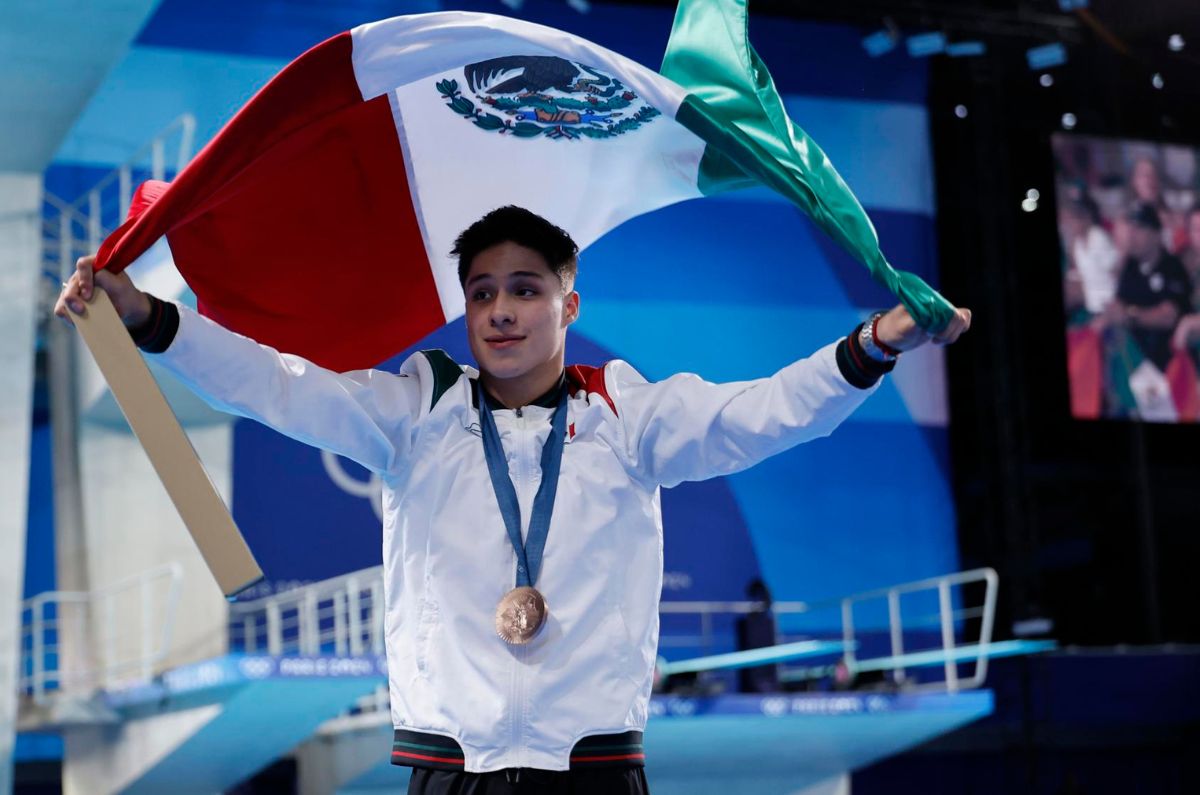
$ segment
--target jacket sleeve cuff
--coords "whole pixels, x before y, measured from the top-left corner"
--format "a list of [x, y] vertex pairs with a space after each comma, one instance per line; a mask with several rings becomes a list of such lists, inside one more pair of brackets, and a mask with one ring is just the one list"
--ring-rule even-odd
[[149, 353], [162, 353], [166, 351], [175, 337], [179, 326], [179, 312], [174, 303], [164, 301], [152, 295], [148, 295], [151, 305], [151, 311], [147, 320], [136, 326], [129, 328], [129, 332], [135, 343], [142, 351]]
[[881, 362], [867, 355], [859, 342], [859, 334], [863, 325], [859, 324], [850, 335], [839, 342], [836, 351], [836, 359], [839, 370], [848, 383], [857, 388], [862, 389], [870, 388], [884, 375], [894, 369], [896, 361]]

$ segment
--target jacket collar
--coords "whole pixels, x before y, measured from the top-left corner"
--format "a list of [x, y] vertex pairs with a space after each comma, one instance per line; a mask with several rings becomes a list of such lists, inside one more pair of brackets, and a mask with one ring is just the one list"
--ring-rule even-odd
[[[553, 409], [557, 406], [560, 393], [566, 383], [566, 371], [564, 370], [560, 375], [555, 385], [527, 405]], [[495, 398], [484, 388], [484, 394], [489, 406], [494, 410], [508, 410], [508, 408]], [[478, 410], [478, 398], [477, 379], [472, 378], [471, 383], [472, 407]]]

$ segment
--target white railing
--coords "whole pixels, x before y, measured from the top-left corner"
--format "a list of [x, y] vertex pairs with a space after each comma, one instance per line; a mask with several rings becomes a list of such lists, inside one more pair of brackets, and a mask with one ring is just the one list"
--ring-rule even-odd
[[184, 114], [176, 119], [85, 193], [73, 201], [68, 202], [46, 192], [43, 213], [43, 269], [64, 279], [71, 273], [78, 257], [95, 252], [106, 235], [122, 223], [128, 212], [136, 184], [147, 179], [165, 180], [170, 175], [177, 174], [187, 163], [191, 156], [195, 137], [196, 119], [190, 114]]
[[[941, 639], [940, 651], [944, 658], [942, 662], [945, 688], [950, 692], [980, 687], [986, 679], [988, 661], [987, 648], [992, 639], [999, 576], [992, 568], [983, 568], [909, 583], [859, 594], [842, 600], [843, 642], [847, 645], [846, 664], [851, 673], [872, 670], [890, 671], [898, 683], [905, 681], [907, 661], [914, 659], [918, 650], [905, 648], [901, 604], [901, 596], [936, 591], [938, 606], [936, 620]], [[880, 655], [872, 659], [858, 659], [855, 654], [854, 606], [878, 600], [886, 601], [889, 619], [890, 655]], [[955, 608], [953, 589], [980, 582], [985, 584], [983, 604], [973, 608]], [[956, 630], [964, 619], [980, 619], [978, 636], [974, 643], [959, 643]], [[962, 661], [956, 650], [968, 645], [976, 652], [973, 657], [974, 673], [970, 678], [960, 679], [958, 667]], [[918, 626], [929, 623], [928, 618], [918, 616]]]
[[[829, 616], [824, 627], [837, 626], [839, 630], [812, 633], [840, 637], [840, 660], [834, 664], [785, 672], [785, 678], [795, 680], [830, 675], [838, 662], [851, 674], [885, 671], [897, 684], [954, 691], [982, 686], [987, 674], [988, 647], [993, 634], [998, 578], [996, 572], [989, 568], [944, 575], [820, 602], [776, 602], [770, 607], [775, 616]], [[230, 649], [251, 653], [317, 655], [327, 654], [346, 655], [383, 654], [383, 567], [376, 567], [230, 606]], [[691, 648], [704, 655], [717, 649], [718, 622], [764, 609], [760, 602], [702, 602], [662, 601], [661, 615], [693, 615], [699, 623], [699, 635], [663, 631], [659, 647]], [[880, 615], [886, 610], [886, 650], [873, 650], [856, 618], [856, 611], [868, 610], [871, 603], [878, 603]], [[941, 668], [942, 679], [918, 684], [908, 680], [908, 668], [930, 667], [931, 661]], [[963, 587], [983, 584], [983, 603], [973, 606], [955, 605], [964, 601]], [[913, 634], [937, 637], [936, 646], [912, 643]], [[978, 633], [972, 637], [963, 636], [968, 621], [978, 618]], [[959, 665], [975, 664], [970, 677], [961, 676]], [[910, 610], [902, 609], [907, 598]]]
[[20, 692], [42, 705], [54, 693], [81, 695], [134, 680], [149, 681], [168, 652], [182, 580], [182, 568], [173, 562], [123, 579], [105, 588], [87, 592], [49, 591], [23, 601]]
[[[911, 686], [952, 691], [980, 687], [986, 679], [989, 652], [994, 626], [998, 576], [993, 569], [984, 568], [910, 582], [830, 600], [814, 602], [775, 602], [770, 607], [775, 616], [831, 616], [823, 623], [839, 625], [843, 652], [840, 663], [849, 675], [871, 672], [887, 672], [896, 684], [908, 684], [908, 669], [916, 666], [929, 667], [931, 660], [942, 667], [943, 679]], [[699, 621], [699, 635], [663, 634], [659, 646], [695, 648], [701, 654], [710, 654], [715, 646], [715, 623], [721, 616], [734, 617], [764, 610], [761, 602], [703, 602], [663, 601], [659, 607], [662, 615], [694, 615]], [[863, 631], [856, 621], [856, 612], [873, 603], [886, 612], [888, 654], [870, 653], [871, 644], [864, 643]], [[835, 664], [786, 671], [782, 678], [794, 681], [830, 675], [835, 671]], [[972, 606], [954, 605], [963, 600], [963, 587], [982, 583], [984, 587], [982, 603]], [[937, 645], [916, 648], [904, 639], [916, 633], [927, 633], [936, 629]], [[912, 602], [931, 602], [916, 615], [902, 611], [902, 601], [906, 596]], [[960, 631], [971, 619], [978, 619], [978, 634], [971, 638], [962, 637]], [[959, 666], [967, 662], [975, 666], [970, 677], [961, 676]], [[782, 641], [826, 634], [819, 632], [779, 639]]]
[[383, 620], [385, 609], [383, 590], [382, 567], [374, 567], [251, 601], [234, 603], [230, 608], [229, 628], [231, 649], [251, 653], [315, 655], [328, 654], [345, 655], [384, 654]]

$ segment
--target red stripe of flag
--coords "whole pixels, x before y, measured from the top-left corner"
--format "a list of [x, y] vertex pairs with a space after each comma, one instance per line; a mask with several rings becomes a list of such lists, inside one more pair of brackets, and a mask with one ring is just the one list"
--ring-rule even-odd
[[114, 232], [102, 245], [98, 265], [119, 272], [166, 233], [177, 266], [196, 295], [202, 312], [225, 326], [284, 351], [300, 354], [326, 367], [342, 370], [373, 366], [445, 323], [412, 203], [399, 139], [387, 95], [363, 102], [352, 70], [352, 36], [345, 32], [309, 50], [268, 83], [165, 189], [149, 184], [138, 194], [141, 213]]
[[1103, 369], [1102, 341], [1098, 332], [1088, 326], [1067, 330], [1067, 347], [1071, 410], [1074, 417], [1080, 419], [1096, 419], [1101, 415], [1103, 392]]
[[1200, 386], [1198, 374], [1189, 351], [1185, 349], [1176, 351], [1167, 368], [1166, 375], [1177, 411], [1179, 421], [1188, 422], [1200, 420]]

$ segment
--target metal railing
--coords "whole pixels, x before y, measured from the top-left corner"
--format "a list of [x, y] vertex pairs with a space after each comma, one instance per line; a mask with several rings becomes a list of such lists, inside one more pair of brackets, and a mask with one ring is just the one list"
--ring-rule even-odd
[[[915, 650], [905, 648], [901, 607], [901, 596], [936, 590], [938, 606], [936, 621], [940, 632], [945, 687], [949, 692], [980, 687], [986, 679], [988, 661], [987, 648], [993, 633], [998, 581], [998, 574], [990, 567], [907, 583], [858, 594], [842, 600], [843, 641], [847, 644], [845, 663], [851, 672], [871, 669], [891, 671], [895, 682], [903, 682], [907, 676], [905, 662]], [[886, 600], [889, 618], [890, 656], [879, 655], [871, 661], [856, 658], [854, 611], [855, 605], [879, 600]], [[975, 608], [954, 608], [952, 589], [979, 582], [985, 585], [983, 604]], [[975, 646], [978, 652], [974, 657], [974, 674], [968, 679], [960, 679], [958, 667], [961, 663], [954, 651], [962, 645]], [[956, 629], [962, 620], [979, 618], [979, 634], [975, 644], [959, 644]]]
[[229, 637], [231, 650], [253, 653], [314, 655], [329, 654], [343, 655], [384, 654], [384, 604], [382, 566], [356, 572], [251, 601], [234, 603], [229, 610]]
[[[830, 641], [822, 653], [838, 658], [828, 665], [784, 670], [785, 681], [831, 676], [840, 665], [849, 673], [887, 672], [897, 685], [954, 692], [981, 686], [985, 682], [999, 580], [993, 569], [980, 569], [910, 582], [821, 602], [777, 602], [770, 607], [776, 618], [832, 614], [836, 620], [820, 622], [825, 629], [790, 637]], [[80, 694], [137, 680], [149, 681], [169, 650], [171, 629], [183, 573], [176, 563], [138, 574], [91, 593], [48, 591], [23, 603], [21, 691], [41, 704], [55, 690]], [[382, 567], [375, 567], [230, 606], [228, 627], [230, 651], [254, 654], [318, 656], [384, 654], [384, 604]], [[669, 616], [693, 616], [700, 624], [698, 636], [664, 631], [660, 647], [690, 647], [705, 655], [720, 647], [717, 637], [730, 629], [716, 624], [765, 609], [761, 602], [703, 602], [663, 601], [659, 608], [665, 622]], [[873, 602], [886, 612], [886, 643], [867, 643], [868, 634], [881, 635], [877, 621], [866, 634], [857, 618]], [[956, 606], [956, 589], [983, 584], [983, 603], [972, 607]], [[909, 667], [940, 668], [941, 678], [934, 681], [908, 681]], [[937, 610], [904, 610], [904, 599], [919, 601], [923, 593]], [[905, 641], [913, 632], [938, 638], [932, 648]], [[88, 648], [80, 631], [88, 621], [94, 635]], [[969, 620], [978, 620], [978, 635], [965, 637]], [[972, 675], [963, 677], [959, 665], [974, 663]], [[63, 655], [64, 646], [72, 649], [68, 659]]]
[[173, 121], [77, 199], [68, 203], [48, 192], [44, 192], [43, 225], [43, 269], [63, 280], [73, 271], [76, 258], [96, 251], [106, 235], [122, 223], [128, 212], [136, 184], [148, 179], [164, 180], [183, 169], [192, 155], [196, 125], [195, 116], [185, 113]]
[[[825, 612], [839, 629], [793, 636], [790, 640], [838, 637], [839, 662], [851, 674], [874, 671], [888, 673], [897, 684], [954, 691], [982, 686], [987, 674], [988, 647], [993, 633], [998, 577], [991, 568], [944, 575], [820, 602], [777, 602], [770, 607], [775, 616], [815, 616]], [[229, 625], [230, 649], [250, 653], [318, 655], [383, 654], [384, 647], [382, 567], [376, 567], [231, 606]], [[659, 648], [690, 648], [705, 656], [718, 649], [719, 623], [764, 609], [760, 602], [702, 602], [664, 601], [659, 606], [661, 616], [694, 616], [700, 633], [662, 632]], [[870, 643], [855, 615], [875, 601], [886, 614], [886, 644]], [[908, 670], [914, 666], [929, 667], [931, 659], [940, 666], [943, 678], [932, 682], [909, 682]], [[956, 607], [964, 587], [977, 584], [984, 585], [982, 604]], [[785, 678], [794, 680], [831, 675], [832, 665], [786, 671]], [[966, 638], [963, 631], [971, 620], [978, 619], [978, 635]], [[903, 611], [904, 599], [920, 604], [923, 593], [929, 606]], [[911, 642], [912, 635], [936, 637], [934, 646]], [[962, 677], [959, 666], [974, 663], [970, 677]]]
[[[849, 675], [867, 672], [885, 672], [898, 684], [908, 684], [915, 688], [957, 690], [980, 687], [986, 679], [989, 650], [994, 627], [998, 576], [992, 568], [981, 568], [887, 587], [834, 599], [811, 602], [775, 602], [770, 607], [777, 620], [785, 616], [836, 615], [825, 623], [840, 625], [841, 664]], [[660, 615], [695, 615], [699, 624], [699, 634], [664, 633], [659, 642], [662, 648], [692, 648], [707, 656], [716, 648], [716, 624], [722, 617], [730, 619], [765, 609], [761, 601], [707, 602], [663, 601], [660, 606]], [[886, 611], [887, 653], [868, 651], [879, 644], [866, 644], [863, 630], [856, 620], [856, 610], [874, 603]], [[793, 681], [823, 677], [835, 673], [836, 663], [784, 671], [783, 679]], [[909, 682], [909, 667], [928, 667], [930, 659], [941, 665], [943, 679], [917, 684]], [[906, 619], [901, 600], [906, 597], [919, 602], [921, 594], [936, 598], [936, 605]], [[963, 587], [981, 583], [984, 587], [982, 603], [974, 606], [955, 606], [956, 597], [961, 601]], [[938, 643], [933, 647], [906, 642], [906, 636], [927, 634], [934, 628]], [[820, 631], [784, 636], [781, 641], [829, 637], [830, 633]], [[973, 638], [962, 637], [960, 630], [972, 619], [978, 619], [978, 635]], [[974, 664], [970, 677], [961, 676], [959, 665]]]
[[[22, 631], [19, 691], [40, 705], [56, 692], [84, 695], [134, 680], [149, 681], [168, 653], [183, 577], [182, 568], [174, 562], [119, 580], [108, 587], [88, 592], [48, 591], [22, 602]], [[83, 629], [90, 628], [90, 639]]]

